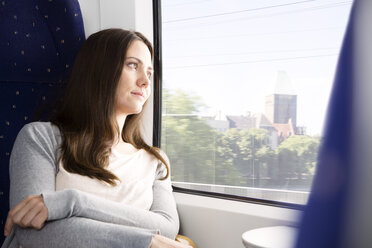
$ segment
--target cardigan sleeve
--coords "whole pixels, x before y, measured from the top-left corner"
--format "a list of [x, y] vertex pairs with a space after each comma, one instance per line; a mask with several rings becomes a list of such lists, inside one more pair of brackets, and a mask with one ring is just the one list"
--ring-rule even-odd
[[56, 192], [48, 192], [43, 194], [44, 201], [48, 209], [48, 221], [55, 220], [76, 216], [88, 218], [104, 222], [144, 228], [146, 229], [157, 230], [159, 234], [174, 239], [178, 233], [179, 225], [179, 221], [175, 202], [172, 193], [169, 179], [164, 181], [155, 180], [153, 186], [153, 204], [149, 211], [137, 208], [127, 205], [107, 200], [88, 193], [72, 189], [68, 189]]
[[[156, 179], [153, 184], [153, 203], [150, 211], [139, 209], [133, 207], [102, 199], [93, 195], [76, 190], [71, 190], [55, 191], [55, 178], [57, 171], [58, 150], [60, 143], [59, 131], [54, 129], [55, 127], [50, 124], [33, 123], [25, 126], [21, 131], [18, 136], [13, 149], [11, 157], [10, 173], [11, 181], [11, 208], [30, 195], [35, 195], [42, 194], [46, 205], [48, 209], [48, 222], [55, 220], [60, 220], [72, 217], [80, 217], [101, 222], [141, 228], [156, 231], [161, 234], [168, 237], [173, 238], [177, 235], [179, 226], [178, 216], [174, 199], [172, 193], [171, 183], [169, 179], [164, 180]], [[164, 172], [164, 166], [159, 166], [157, 171], [160, 175]]]
[[52, 128], [45, 123], [36, 122], [25, 125], [18, 134], [13, 147], [10, 159], [9, 174], [10, 172], [10, 208], [12, 208], [28, 196], [33, 195], [38, 195], [44, 192], [51, 192], [55, 191], [56, 160], [57, 152], [57, 141]]
[[[54, 221], [48, 221], [44, 227], [40, 230], [36, 230], [32, 228], [22, 228], [16, 225], [13, 227], [12, 234], [6, 239], [10, 241], [10, 247], [17, 245], [28, 247], [123, 247], [149, 248], [153, 236], [158, 231], [132, 226], [127, 226], [114, 224], [88, 218], [74, 217], [69, 218], [64, 218]], [[12, 208], [28, 196], [32, 195], [47, 194], [56, 194], [55, 187], [56, 164], [59, 144], [56, 130], [48, 123], [32, 123], [26, 125], [19, 133], [14, 144], [10, 160], [10, 207]]]
[[48, 220], [55, 220], [75, 216], [83, 217], [105, 222], [156, 230], [162, 235], [174, 239], [178, 233], [179, 227], [179, 220], [175, 201], [172, 192], [172, 188], [170, 179], [160, 180], [165, 173], [165, 166], [160, 163], [156, 171], [158, 176], [153, 183], [153, 202], [149, 211], [137, 208], [121, 203], [114, 202], [88, 193], [73, 189], [68, 189], [56, 192], [47, 192], [43, 193], [44, 201], [48, 209]]
[[139, 228], [107, 223], [85, 218], [74, 217], [48, 222], [43, 229], [39, 230], [29, 228], [27, 229], [21, 228], [17, 226], [15, 231], [16, 240], [13, 241], [20, 246], [16, 247], [61, 248], [100, 248], [104, 247], [117, 248], [149, 248], [151, 244], [152, 238], [156, 232]]

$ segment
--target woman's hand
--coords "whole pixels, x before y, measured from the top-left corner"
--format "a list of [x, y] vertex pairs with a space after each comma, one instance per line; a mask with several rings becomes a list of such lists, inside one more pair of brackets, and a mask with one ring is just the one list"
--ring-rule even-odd
[[47, 220], [48, 216], [48, 210], [45, 204], [41, 195], [37, 195], [35, 196], [29, 196], [9, 211], [5, 225], [4, 230], [4, 236], [8, 236], [10, 233], [14, 224], [16, 224], [23, 228], [30, 227], [40, 230], [44, 225]]
[[187, 245], [181, 243], [163, 236], [159, 235], [155, 235], [152, 240], [150, 248], [192, 248], [191, 246]]

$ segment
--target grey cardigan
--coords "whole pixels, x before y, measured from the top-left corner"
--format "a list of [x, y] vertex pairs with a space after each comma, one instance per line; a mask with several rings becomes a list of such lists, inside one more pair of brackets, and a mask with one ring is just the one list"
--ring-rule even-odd
[[28, 196], [42, 194], [48, 211], [48, 220], [45, 226], [39, 231], [31, 228], [22, 228], [15, 225], [11, 233], [6, 239], [1, 248], [14, 247], [30, 248], [35, 247], [41, 248], [46, 247], [50, 248], [85, 247], [114, 247], [149, 248], [154, 233], [159, 233], [170, 238], [174, 239], [178, 232], [179, 226], [179, 220], [171, 185], [170, 179], [162, 180], [158, 179], [164, 172], [165, 166], [160, 163], [157, 169], [157, 175], [153, 185], [153, 203], [149, 211], [110, 201], [76, 190], [69, 190], [55, 191], [55, 180], [58, 170], [58, 160], [60, 153], [61, 135], [58, 127], [48, 122], [34, 122], [24, 126], [17, 136], [12, 152], [10, 160], [10, 209], [16, 205]]

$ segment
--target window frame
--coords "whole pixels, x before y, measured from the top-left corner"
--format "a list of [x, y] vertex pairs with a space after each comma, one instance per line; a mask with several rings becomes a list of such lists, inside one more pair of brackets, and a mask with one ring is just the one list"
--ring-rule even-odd
[[[153, 0], [152, 4], [153, 8], [153, 35], [154, 57], [154, 71], [155, 71], [153, 79], [154, 91], [153, 97], [154, 101], [153, 110], [153, 146], [161, 148], [162, 107], [162, 42], [162, 25], [161, 4], [161, 0]], [[172, 185], [174, 192], [215, 198], [234, 201], [257, 204], [303, 211], [306, 205], [264, 199], [221, 193], [206, 191], [182, 188], [182, 187]]]

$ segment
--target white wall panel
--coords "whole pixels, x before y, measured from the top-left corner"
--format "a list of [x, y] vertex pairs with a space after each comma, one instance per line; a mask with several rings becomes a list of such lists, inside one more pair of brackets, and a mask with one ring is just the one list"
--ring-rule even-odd
[[302, 212], [298, 210], [268, 206], [259, 204], [247, 203], [236, 201], [227, 200], [181, 193], [174, 193], [180, 218], [181, 226], [181, 234], [188, 236], [196, 243], [197, 247], [206, 248], [244, 248], [241, 237], [244, 232], [254, 229], [264, 227], [282, 225], [296, 226], [297, 225]]
[[101, 29], [114, 28], [135, 29], [135, 5], [134, 0], [100, 0], [101, 20]]
[[83, 19], [86, 37], [100, 30], [101, 29], [100, 18], [101, 20], [100, 13], [100, 0], [79, 0], [79, 3], [81, 8]]

